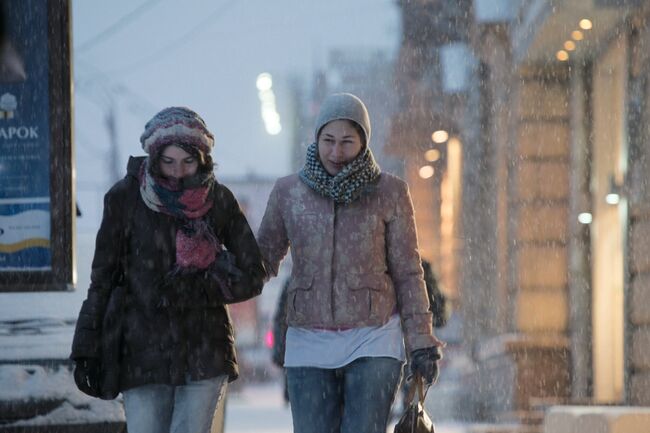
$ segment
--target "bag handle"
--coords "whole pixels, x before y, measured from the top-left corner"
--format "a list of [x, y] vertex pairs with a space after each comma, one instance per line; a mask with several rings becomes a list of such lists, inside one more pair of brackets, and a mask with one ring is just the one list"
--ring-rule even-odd
[[419, 402], [423, 405], [429, 389], [431, 385], [427, 383], [426, 389], [424, 389], [424, 381], [420, 373], [415, 373], [410, 379], [415, 382], [409, 390], [407, 397], [407, 401], [412, 403], [414, 400], [416, 389], [417, 388]]

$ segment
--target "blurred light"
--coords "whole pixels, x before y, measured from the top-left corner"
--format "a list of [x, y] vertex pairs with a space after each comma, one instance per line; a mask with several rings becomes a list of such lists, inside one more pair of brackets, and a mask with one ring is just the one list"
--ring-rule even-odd
[[556, 58], [560, 61], [567, 61], [569, 58], [569, 54], [564, 50], [559, 50], [556, 54]]
[[268, 330], [265, 335], [264, 341], [267, 348], [273, 348], [274, 344], [274, 336], [272, 330]]
[[613, 205], [617, 205], [620, 201], [620, 197], [618, 193], [610, 193], [606, 195], [605, 200], [607, 204]]
[[461, 144], [460, 140], [459, 139], [455, 137], [450, 137], [448, 145], [451, 146], [460, 146]]
[[278, 135], [282, 130], [280, 123], [270, 123], [266, 128], [268, 134], [273, 135]]
[[565, 40], [564, 46], [565, 50], [570, 51], [572, 51], [576, 49], [576, 45], [573, 41], [569, 40], [567, 40], [566, 42]]
[[424, 156], [426, 160], [430, 162], [434, 162], [438, 160], [440, 157], [440, 151], [437, 149], [430, 149], [425, 152]]
[[589, 224], [592, 222], [593, 218], [592, 219], [592, 214], [588, 212], [583, 212], [578, 215], [578, 219], [579, 223], [584, 224]]
[[262, 73], [257, 76], [256, 85], [258, 89], [258, 95], [261, 105], [261, 116], [264, 122], [266, 132], [270, 135], [278, 135], [282, 130], [280, 120], [280, 116], [276, 108], [276, 98], [272, 88], [273, 81], [271, 75], [268, 73]]
[[432, 135], [432, 140], [436, 143], [443, 143], [447, 140], [449, 135], [448, 135], [447, 131], [443, 130], [436, 130]]
[[582, 32], [578, 30], [574, 30], [571, 34], [572, 39], [573, 39], [576, 41], [580, 41], [584, 39], [584, 36]]
[[424, 179], [428, 179], [432, 177], [434, 174], [434, 168], [428, 165], [425, 165], [420, 168], [419, 172], [419, 176]]
[[257, 89], [261, 91], [266, 91], [271, 89], [272, 85], [272, 78], [270, 74], [268, 73], [262, 73], [258, 75], [256, 82]]
[[579, 27], [584, 30], [590, 30], [592, 27], [592, 22], [588, 19], [581, 19], [579, 22]]

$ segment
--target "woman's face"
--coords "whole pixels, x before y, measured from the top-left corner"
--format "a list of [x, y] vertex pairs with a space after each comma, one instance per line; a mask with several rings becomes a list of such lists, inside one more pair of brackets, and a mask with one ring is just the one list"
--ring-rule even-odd
[[179, 179], [195, 175], [199, 165], [197, 158], [187, 152], [181, 148], [175, 145], [168, 145], [163, 151], [160, 157], [160, 170], [164, 177]]
[[362, 140], [359, 134], [349, 120], [335, 120], [326, 124], [321, 130], [318, 140], [318, 152], [320, 160], [326, 171], [333, 176], [337, 174], [359, 154], [362, 148]]

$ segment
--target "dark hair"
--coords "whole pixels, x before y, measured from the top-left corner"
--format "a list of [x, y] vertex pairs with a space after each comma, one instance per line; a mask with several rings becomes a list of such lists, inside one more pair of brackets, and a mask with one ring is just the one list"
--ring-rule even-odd
[[336, 120], [341, 120], [345, 121], [355, 129], [361, 139], [362, 147], [366, 147], [366, 134], [363, 128], [356, 122], [352, 120], [348, 119], [334, 119], [328, 122], [319, 129], [316, 139], [317, 143], [319, 139], [321, 134], [322, 129], [328, 124]]
[[174, 145], [184, 150], [199, 162], [197, 170], [197, 174], [203, 174], [211, 172], [214, 170], [214, 163], [210, 154], [206, 154], [198, 150], [195, 146], [185, 145], [183, 143], [171, 144], [161, 147], [155, 154], [150, 156], [151, 160], [149, 167], [150, 173], [161, 178], [162, 174], [160, 167], [160, 160], [165, 149], [170, 145]]

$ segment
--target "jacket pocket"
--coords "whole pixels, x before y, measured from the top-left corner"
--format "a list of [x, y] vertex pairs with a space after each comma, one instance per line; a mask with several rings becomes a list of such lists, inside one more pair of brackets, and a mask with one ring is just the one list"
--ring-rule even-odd
[[346, 281], [348, 292], [347, 309], [349, 314], [353, 315], [355, 319], [382, 318], [391, 312], [394, 302], [395, 297], [389, 277], [385, 274], [350, 274], [346, 276]]
[[316, 308], [315, 295], [313, 290], [313, 276], [303, 276], [293, 276], [288, 287], [288, 304], [290, 312], [294, 319], [300, 322], [304, 322], [315, 316], [316, 312]]

